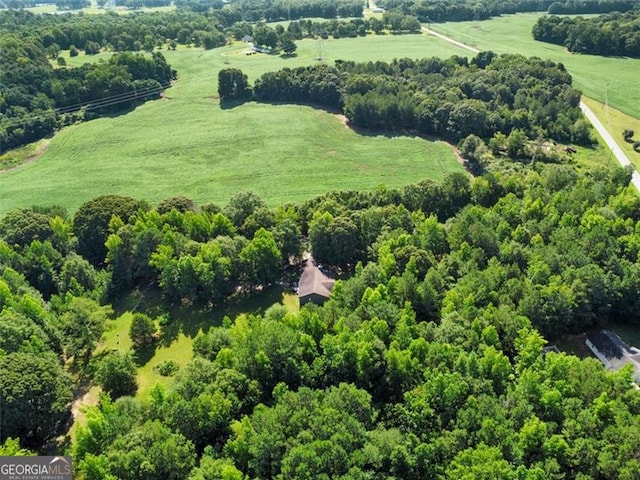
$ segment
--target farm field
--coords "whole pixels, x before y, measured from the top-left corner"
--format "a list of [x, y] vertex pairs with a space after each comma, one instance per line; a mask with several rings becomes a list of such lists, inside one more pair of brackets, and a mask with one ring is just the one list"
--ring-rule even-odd
[[433, 30], [451, 37], [456, 40], [482, 50], [490, 50], [500, 53], [516, 53], [550, 59], [564, 64], [574, 79], [574, 85], [586, 95], [603, 103], [608, 100], [609, 105], [627, 114], [640, 119], [640, 59], [620, 58], [572, 54], [562, 47], [534, 40], [531, 33], [532, 28], [541, 13], [509, 15], [487, 21], [435, 24], [428, 26]]
[[[245, 54], [246, 45], [238, 44], [208, 51], [192, 48], [163, 52], [180, 77], [163, 99], [147, 103], [127, 113], [68, 127], [53, 137], [46, 152], [35, 161], [0, 175], [0, 214], [17, 207], [57, 204], [73, 211], [86, 200], [102, 194], [130, 195], [154, 203], [173, 195], [185, 195], [200, 203], [208, 202], [225, 203], [235, 192], [253, 190], [271, 205], [304, 200], [333, 189], [372, 189], [381, 184], [396, 187], [428, 178], [439, 179], [448, 173], [462, 170], [449, 145], [416, 137], [375, 135], [351, 130], [334, 114], [306, 106], [249, 103], [228, 109], [221, 109], [217, 97], [217, 70], [227, 67], [242, 68], [252, 81], [264, 72], [316, 62], [317, 57], [330, 64], [337, 59], [361, 61], [386, 60], [403, 57], [466, 55], [465, 51], [426, 35], [388, 36], [321, 41], [311, 40], [299, 41], [298, 56], [288, 59], [275, 56]], [[96, 61], [107, 56], [83, 57], [72, 58], [73, 62]]]

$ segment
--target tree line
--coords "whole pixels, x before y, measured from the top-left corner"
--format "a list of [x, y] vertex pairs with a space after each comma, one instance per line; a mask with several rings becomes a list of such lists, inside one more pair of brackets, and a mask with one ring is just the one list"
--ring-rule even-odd
[[[125, 7], [129, 9], [149, 8], [164, 7], [172, 5], [170, 0], [116, 0], [114, 5]], [[100, 0], [97, 2], [98, 6], [103, 7], [107, 3], [106, 0]]]
[[[640, 473], [638, 391], [631, 385], [631, 369], [609, 374], [598, 361], [542, 351], [548, 338], [601, 326], [612, 320], [633, 323], [637, 309], [640, 201], [629, 187], [630, 171], [597, 169], [578, 172], [573, 166], [540, 164], [514, 173], [489, 173], [472, 181], [464, 174], [453, 174], [440, 183], [427, 181], [397, 189], [332, 192], [300, 204], [268, 208], [256, 194], [238, 193], [225, 206], [197, 205], [183, 197], [171, 198], [154, 207], [128, 197], [102, 196], [84, 203], [72, 219], [60, 208], [14, 210], [0, 219], [0, 383], [3, 394], [2, 439], [5, 451], [18, 448], [6, 438], [18, 438], [22, 447], [38, 449], [60, 432], [68, 416], [72, 382], [62, 365], [82, 371], [112, 394], [87, 412], [87, 426], [79, 428], [71, 452], [80, 478], [394, 478], [633, 478]], [[91, 355], [113, 312], [110, 303], [138, 287], [162, 290], [167, 310], [175, 302], [222, 306], [230, 296], [241, 296], [284, 278], [287, 264], [298, 261], [303, 248], [309, 248], [319, 260], [343, 273], [324, 307], [309, 305], [296, 314], [277, 304], [262, 314], [227, 318], [194, 337], [195, 359], [175, 373], [170, 387], [156, 387], [145, 400], [128, 397], [135, 385], [123, 389], [132, 360], [124, 354]], [[139, 347], [152, 342], [158, 325], [139, 313], [131, 332]]]
[[542, 148], [527, 148], [528, 141], [542, 145], [545, 139], [588, 145], [593, 142], [589, 126], [579, 110], [580, 92], [571, 87], [571, 77], [562, 65], [550, 61], [516, 55], [498, 55], [484, 51], [469, 61], [464, 57], [412, 59], [396, 59], [390, 63], [380, 62], [356, 63], [352, 61], [336, 61], [335, 66], [317, 65], [264, 73], [250, 88], [245, 75], [237, 69], [219, 71], [219, 93], [223, 101], [252, 98], [264, 102], [297, 102], [310, 103], [342, 111], [353, 126], [382, 131], [412, 131], [424, 134], [435, 134], [455, 142], [468, 141], [463, 145], [470, 158], [478, 157], [480, 144], [491, 147], [495, 155], [508, 151], [511, 158], [545, 157]]
[[510, 1], [497, 0], [478, 2], [465, 0], [447, 1], [448, 2], [433, 0], [426, 1], [408, 0], [381, 0], [375, 4], [381, 6], [387, 10], [396, 11], [416, 16], [422, 22], [471, 21], [479, 21], [506, 14], [513, 14], [521, 12], [547, 12], [551, 14], [585, 14], [619, 12], [624, 12], [633, 8], [637, 5], [636, 0], [567, 0], [563, 1], [547, 0], [522, 0]]
[[238, 22], [228, 29], [236, 40], [240, 40], [247, 36], [251, 36], [256, 43], [269, 46], [275, 44], [274, 40], [264, 42], [264, 33], [268, 32], [273, 37], [272, 31], [279, 37], [286, 34], [294, 40], [306, 38], [353, 38], [360, 36], [365, 36], [370, 33], [380, 34], [386, 30], [394, 34], [411, 33], [420, 33], [421, 25], [415, 17], [391, 12], [384, 14], [381, 19], [374, 17], [370, 18], [343, 20], [334, 19], [326, 21], [300, 20], [290, 22], [286, 28], [280, 24], [272, 27], [261, 22], [254, 24], [246, 22]]
[[626, 56], [640, 58], [640, 8], [632, 11], [624, 13], [614, 13], [593, 18], [544, 16], [537, 21], [532, 30], [533, 37], [537, 40], [564, 46], [571, 52], [599, 55], [607, 55]]
[[37, 15], [24, 11], [0, 11], [0, 33], [19, 36], [40, 43], [46, 50], [54, 46], [59, 50], [69, 50], [73, 47], [80, 50], [86, 50], [88, 41], [97, 46], [97, 51], [104, 48], [116, 51], [151, 51], [155, 48], [165, 46], [168, 42], [212, 48], [224, 45], [226, 40], [222, 30], [240, 20], [239, 16], [225, 16], [221, 11], [211, 15], [207, 15], [190, 12], [136, 12], [130, 15], [120, 15], [114, 12], [107, 12], [103, 15], [79, 15], [73, 14], [49, 15]]
[[107, 61], [84, 65], [78, 68], [53, 68], [48, 59], [46, 49], [35, 39], [20, 39], [15, 36], [4, 35], [0, 39], [0, 64], [13, 66], [0, 72], [0, 152], [41, 139], [51, 134], [59, 127], [90, 118], [101, 112], [115, 110], [152, 98], [157, 98], [176, 76], [160, 52], [155, 52], [149, 56], [131, 53], [121, 53], [112, 57]]
[[226, 12], [235, 15], [239, 15], [241, 20], [250, 22], [265, 21], [295, 20], [303, 18], [323, 18], [327, 19], [340, 17], [344, 18], [353, 17], [362, 17], [364, 4], [357, 0], [322, 0], [318, 1], [304, 0], [279, 0], [273, 1], [259, 0], [225, 3], [219, 0], [213, 2], [206, 0], [178, 0], [174, 3], [179, 10], [187, 10], [204, 13], [218, 11]]

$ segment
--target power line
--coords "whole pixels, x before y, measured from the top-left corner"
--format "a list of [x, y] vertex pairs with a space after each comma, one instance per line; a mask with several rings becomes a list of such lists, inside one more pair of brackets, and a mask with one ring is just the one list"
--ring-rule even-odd
[[80, 110], [84, 108], [88, 111], [104, 108], [142, 98], [148, 95], [154, 95], [161, 92], [171, 84], [161, 84], [160, 86], [148, 87], [143, 89], [126, 92], [90, 101], [78, 103], [52, 110], [48, 110], [39, 114], [29, 116], [25, 116], [7, 121], [0, 121], [0, 127], [6, 130], [8, 127], [23, 125], [27, 122], [48, 119], [50, 113], [60, 115]]

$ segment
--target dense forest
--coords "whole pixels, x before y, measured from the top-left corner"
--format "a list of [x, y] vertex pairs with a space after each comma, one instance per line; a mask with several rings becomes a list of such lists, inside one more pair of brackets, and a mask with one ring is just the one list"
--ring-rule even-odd
[[[170, 197], [156, 206], [130, 197], [106, 195], [85, 202], [73, 215], [56, 205], [13, 210], [0, 218], [0, 456], [53, 452], [73, 455], [74, 477], [81, 480], [408, 479], [634, 479], [640, 477], [640, 395], [628, 367], [611, 374], [598, 361], [545, 350], [547, 343], [616, 322], [635, 325], [640, 304], [640, 200], [630, 185], [631, 169], [577, 168], [554, 148], [554, 141], [590, 145], [592, 132], [578, 109], [579, 96], [563, 66], [550, 61], [484, 52], [469, 60], [460, 57], [312, 66], [266, 73], [251, 85], [241, 70], [222, 69], [217, 80], [222, 101], [233, 105], [250, 98], [265, 102], [306, 102], [343, 112], [354, 127], [393, 134], [434, 134], [457, 143], [463, 156], [483, 175], [451, 174], [441, 182], [423, 181], [397, 189], [330, 192], [302, 203], [272, 207], [253, 192], [236, 193], [226, 205], [197, 204], [185, 197]], [[59, 126], [156, 96], [176, 75], [159, 52], [134, 53], [177, 42], [212, 48], [231, 34], [268, 39], [323, 34], [350, 36], [378, 26], [370, 21], [292, 22], [287, 31], [242, 21], [271, 15], [294, 19], [301, 9], [326, 8], [325, 15], [343, 15], [355, 2], [261, 3], [204, 4], [197, 1], [176, 2], [179, 12], [128, 16], [37, 16], [22, 12], [0, 13], [0, 64], [12, 66], [0, 71], [0, 150], [47, 135]], [[277, 303], [264, 311], [216, 319], [212, 315], [276, 289], [293, 287], [308, 252], [338, 279], [327, 302], [293, 310]], [[169, 359], [156, 367], [172, 381], [137, 397], [136, 373], [148, 353], [173, 341], [196, 317], [208, 327], [193, 333], [193, 359], [184, 367]], [[77, 68], [51, 67], [61, 48], [92, 53], [108, 48], [119, 52], [108, 60]], [[100, 341], [117, 316], [131, 308], [130, 349], [103, 350]], [[99, 385], [103, 393], [70, 438], [71, 402], [90, 385]], [[404, 31], [417, 14], [413, 4], [387, 13], [379, 20], [384, 27]], [[157, 297], [152, 312], [129, 298]], [[174, 311], [187, 308], [194, 317], [175, 318]], [[591, 2], [604, 10], [615, 2]]]
[[219, 93], [223, 101], [253, 97], [260, 102], [307, 102], [342, 111], [353, 126], [368, 129], [403, 132], [412, 131], [422, 134], [434, 134], [460, 144], [468, 160], [479, 160], [490, 147], [495, 155], [505, 151], [512, 158], [532, 158], [556, 161], [555, 153], [542, 147], [546, 140], [588, 145], [593, 142], [588, 123], [579, 110], [580, 92], [571, 87], [571, 78], [562, 64], [516, 55], [496, 55], [491, 52], [482, 52], [468, 62], [466, 57], [412, 59], [399, 59], [389, 63], [381, 62], [357, 63], [349, 61], [337, 61], [335, 66], [318, 65], [265, 73], [255, 81], [252, 90], [241, 70], [233, 69], [219, 71]]
[[640, 58], [640, 7], [628, 12], [624, 13], [614, 13], [593, 18], [544, 16], [540, 18], [532, 30], [533, 36], [537, 40], [565, 46], [571, 52], [588, 54], [626, 56]]
[[381, 6], [388, 10], [398, 11], [415, 16], [422, 22], [471, 21], [478, 21], [505, 14], [512, 14], [520, 12], [528, 12], [545, 11], [551, 14], [585, 14], [619, 12], [625, 12], [638, 5], [638, 0], [567, 0], [563, 1], [549, 0], [496, 0], [480, 2], [465, 0], [446, 1], [434, 0], [378, 0], [375, 5]]
[[[398, 189], [330, 193], [302, 204], [269, 208], [253, 193], [238, 194], [225, 206], [197, 205], [185, 198], [171, 198], [154, 208], [128, 197], [99, 197], [84, 204], [71, 219], [59, 208], [14, 210], [0, 220], [0, 387], [3, 396], [2, 451], [14, 453], [21, 448], [39, 449], [59, 434], [68, 420], [74, 380], [81, 371], [111, 395], [90, 409], [71, 449], [79, 479], [414, 478], [634, 478], [640, 474], [640, 393], [632, 386], [630, 369], [608, 374], [598, 361], [542, 351], [547, 338], [604, 325], [610, 320], [633, 322], [639, 306], [640, 201], [629, 188], [630, 172], [597, 170], [579, 174], [571, 166], [541, 164], [514, 174], [488, 174], [473, 181], [459, 173], [441, 183], [423, 182]], [[174, 303], [224, 306], [230, 297], [248, 295], [280, 280], [306, 248], [341, 275], [328, 302], [293, 313], [278, 305], [261, 314], [223, 320], [194, 338], [195, 358], [184, 369], [166, 368], [175, 378], [170, 388], [156, 387], [144, 400], [127, 396], [136, 391], [134, 356], [116, 351], [96, 356], [91, 355], [113, 312], [110, 302], [135, 288], [161, 289], [167, 311]], [[157, 341], [158, 322], [138, 311], [131, 332], [135, 348]], [[171, 331], [171, 317], [164, 316], [159, 331]]]

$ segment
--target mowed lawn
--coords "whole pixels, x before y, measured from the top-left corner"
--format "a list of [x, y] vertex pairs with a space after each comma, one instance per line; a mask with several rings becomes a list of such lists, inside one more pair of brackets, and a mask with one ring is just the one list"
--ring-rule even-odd
[[[396, 187], [426, 179], [439, 180], [448, 173], [462, 170], [449, 145], [412, 136], [389, 136], [368, 132], [357, 132], [349, 128], [335, 114], [308, 106], [247, 103], [230, 109], [222, 109], [217, 98], [217, 74], [222, 67], [242, 68], [252, 80], [267, 71], [316, 63], [318, 57], [330, 64], [339, 59], [359, 61], [390, 60], [403, 57], [466, 55], [465, 51], [426, 35], [395, 36], [387, 35], [353, 39], [300, 41], [297, 57], [287, 59], [277, 56], [245, 54], [246, 46], [241, 43], [209, 51], [193, 48], [163, 51], [168, 61], [179, 73], [179, 79], [163, 99], [150, 102], [129, 112], [66, 128], [53, 137], [45, 154], [35, 161], [10, 172], [0, 174], [0, 214], [17, 207], [58, 204], [73, 211], [85, 201], [103, 194], [128, 195], [155, 203], [173, 195], [185, 195], [200, 203], [212, 202], [223, 204], [235, 193], [245, 190], [257, 192], [272, 206], [286, 202], [298, 202], [334, 189], [373, 189], [380, 185]], [[93, 57], [80, 56], [69, 60], [75, 63], [101, 60], [105, 55]]]
[[[145, 397], [157, 383], [167, 386], [171, 384], [173, 377], [161, 375], [153, 369], [163, 361], [173, 360], [183, 369], [193, 357], [193, 340], [199, 331], [207, 332], [211, 326], [220, 326], [224, 316], [228, 316], [231, 320], [251, 314], [261, 315], [272, 305], [284, 305], [288, 311], [296, 314], [299, 310], [298, 296], [277, 286], [249, 297], [233, 299], [227, 306], [206, 308], [176, 307], [170, 313], [172, 320], [170, 324], [159, 328], [159, 340], [154, 347], [134, 356], [138, 365], [137, 381], [138, 385], [137, 396]], [[134, 353], [129, 333], [133, 316], [128, 305], [126, 310], [108, 323], [107, 327], [95, 354], [99, 357], [112, 350]], [[156, 291], [152, 293], [139, 304], [148, 313], [158, 312], [159, 297]], [[129, 300], [136, 296], [134, 292]]]
[[563, 63], [574, 79], [574, 86], [582, 91], [587, 96], [609, 105], [636, 118], [640, 118], [640, 59], [573, 54], [561, 46], [535, 41], [531, 32], [541, 13], [522, 14], [509, 15], [482, 22], [468, 22], [437, 24], [428, 26], [436, 31], [447, 35], [459, 41], [482, 50], [490, 50], [500, 53], [517, 53], [544, 58]]

